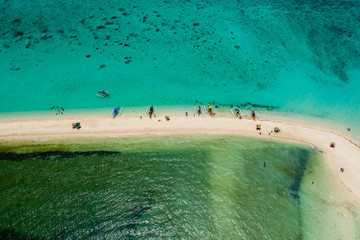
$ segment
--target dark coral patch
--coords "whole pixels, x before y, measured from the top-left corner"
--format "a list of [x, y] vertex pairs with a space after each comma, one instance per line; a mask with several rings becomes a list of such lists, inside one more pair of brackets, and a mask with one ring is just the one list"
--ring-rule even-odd
[[23, 36], [25, 34], [22, 32], [16, 32], [14, 35], [14, 37]]

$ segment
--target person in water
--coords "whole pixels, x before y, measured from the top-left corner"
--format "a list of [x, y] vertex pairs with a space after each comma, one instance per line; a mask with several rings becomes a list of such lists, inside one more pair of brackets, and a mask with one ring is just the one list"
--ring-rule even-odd
[[208, 106], [208, 111], [211, 117], [213, 115], [212, 108], [212, 107], [209, 103]]
[[201, 111], [201, 106], [199, 104], [197, 112], [199, 116], [201, 114], [202, 110]]
[[255, 122], [255, 119], [256, 115], [254, 110], [252, 109], [251, 108], [252, 116]]
[[236, 116], [241, 119], [240, 110], [239, 108], [235, 108]]
[[152, 104], [149, 109], [149, 116], [151, 119], [154, 111], [154, 108]]
[[113, 113], [113, 118], [115, 118], [119, 113], [119, 111], [120, 107], [116, 107], [118, 108], [114, 108]]

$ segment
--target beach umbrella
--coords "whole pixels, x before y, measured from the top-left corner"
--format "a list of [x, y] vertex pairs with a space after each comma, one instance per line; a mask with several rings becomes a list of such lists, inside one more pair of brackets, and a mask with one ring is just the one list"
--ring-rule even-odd
[[80, 126], [80, 122], [78, 122], [74, 125], [79, 126]]

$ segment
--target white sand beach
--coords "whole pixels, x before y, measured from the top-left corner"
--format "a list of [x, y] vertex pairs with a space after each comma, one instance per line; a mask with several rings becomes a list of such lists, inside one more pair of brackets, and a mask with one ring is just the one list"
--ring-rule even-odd
[[[219, 116], [212, 117], [208, 116], [195, 117], [191, 116], [170, 115], [171, 121], [166, 121], [163, 115], [150, 119], [147, 117], [132, 116], [113, 119], [110, 117], [89, 117], [56, 119], [22, 120], [4, 120], [0, 121], [0, 143], [15, 142], [26, 142], [68, 140], [96, 138], [108, 138], [140, 136], [153, 137], [201, 135], [231, 135], [260, 138], [270, 140], [302, 144], [310, 147], [310, 145], [322, 150], [322, 155], [326, 163], [331, 170], [340, 187], [360, 204], [360, 159], [360, 147], [356, 141], [349, 136], [332, 130], [320, 128], [314, 125], [282, 120], [260, 119], [255, 121], [248, 119], [238, 119], [233, 117]], [[82, 127], [80, 130], [73, 129], [71, 124], [75, 122], [80, 122]], [[274, 133], [274, 127], [280, 127], [280, 133]], [[261, 124], [261, 130], [256, 130], [256, 124]], [[330, 148], [330, 142], [335, 142], [335, 148]], [[340, 172], [340, 168], [345, 168], [344, 172]]]

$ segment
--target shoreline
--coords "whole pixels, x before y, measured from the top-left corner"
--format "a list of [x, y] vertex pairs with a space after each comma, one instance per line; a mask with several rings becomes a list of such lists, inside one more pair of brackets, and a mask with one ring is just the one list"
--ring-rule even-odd
[[[264, 117], [255, 121], [248, 119], [240, 119], [233, 117], [229, 114], [219, 112], [216, 116], [212, 117], [205, 115], [195, 117], [190, 114], [186, 117], [184, 113], [170, 114], [171, 120], [167, 122], [160, 111], [157, 118], [150, 119], [146, 117], [140, 118], [139, 114], [130, 116], [124, 116], [114, 119], [110, 117], [84, 117], [74, 118], [65, 117], [52, 119], [48, 118], [20, 120], [0, 120], [0, 144], [11, 143], [42, 142], [48, 142], [60, 140], [76, 140], [136, 137], [153, 137], [207, 135], [226, 135], [247, 137], [279, 142], [300, 144], [308, 146], [312, 145], [323, 151], [321, 157], [330, 170], [340, 188], [351, 195], [360, 206], [360, 199], [360, 166], [357, 161], [360, 157], [360, 145], [356, 140], [346, 133], [326, 128], [321, 128], [313, 124], [300, 122], [296, 122], [292, 119], [288, 120]], [[78, 130], [72, 128], [71, 123], [80, 121], [82, 128]], [[274, 133], [274, 127], [280, 127], [280, 133]], [[261, 130], [256, 130], [256, 124], [261, 124]], [[335, 148], [330, 148], [330, 142], [335, 142]], [[340, 169], [344, 167], [345, 171], [341, 173]]]
[[[341, 132], [354, 138], [360, 146], [360, 129], [355, 128], [338, 120], [324, 118], [324, 117], [309, 115], [304, 115], [297, 113], [289, 112], [285, 112], [278, 110], [269, 110], [262, 108], [253, 107], [260, 119], [270, 119], [272, 120], [299, 123], [307, 125], [317, 125], [322, 126], [327, 129], [333, 129], [334, 131]], [[106, 118], [112, 116], [112, 110], [114, 107], [81, 109], [65, 109], [64, 114], [62, 115], [56, 115], [56, 110], [27, 111], [25, 112], [4, 112], [0, 113], [0, 123], [5, 121], [32, 120], [38, 120], [51, 119], [56, 120], [60, 119], [87, 118], [97, 118], [101, 117]], [[161, 105], [155, 107], [156, 114], [160, 116], [168, 115], [173, 116], [185, 116], [186, 111], [189, 117], [195, 117], [194, 109], [195, 105]], [[147, 106], [125, 106], [121, 118], [142, 116], [146, 118], [147, 116], [145, 113]], [[218, 116], [225, 117], [232, 117], [230, 110], [233, 109], [229, 106], [220, 106], [214, 108], [217, 118]], [[250, 118], [250, 108], [240, 108], [242, 112], [242, 116], [246, 115], [246, 118]], [[201, 107], [206, 107], [202, 103]], [[350, 128], [351, 132], [346, 130]]]

